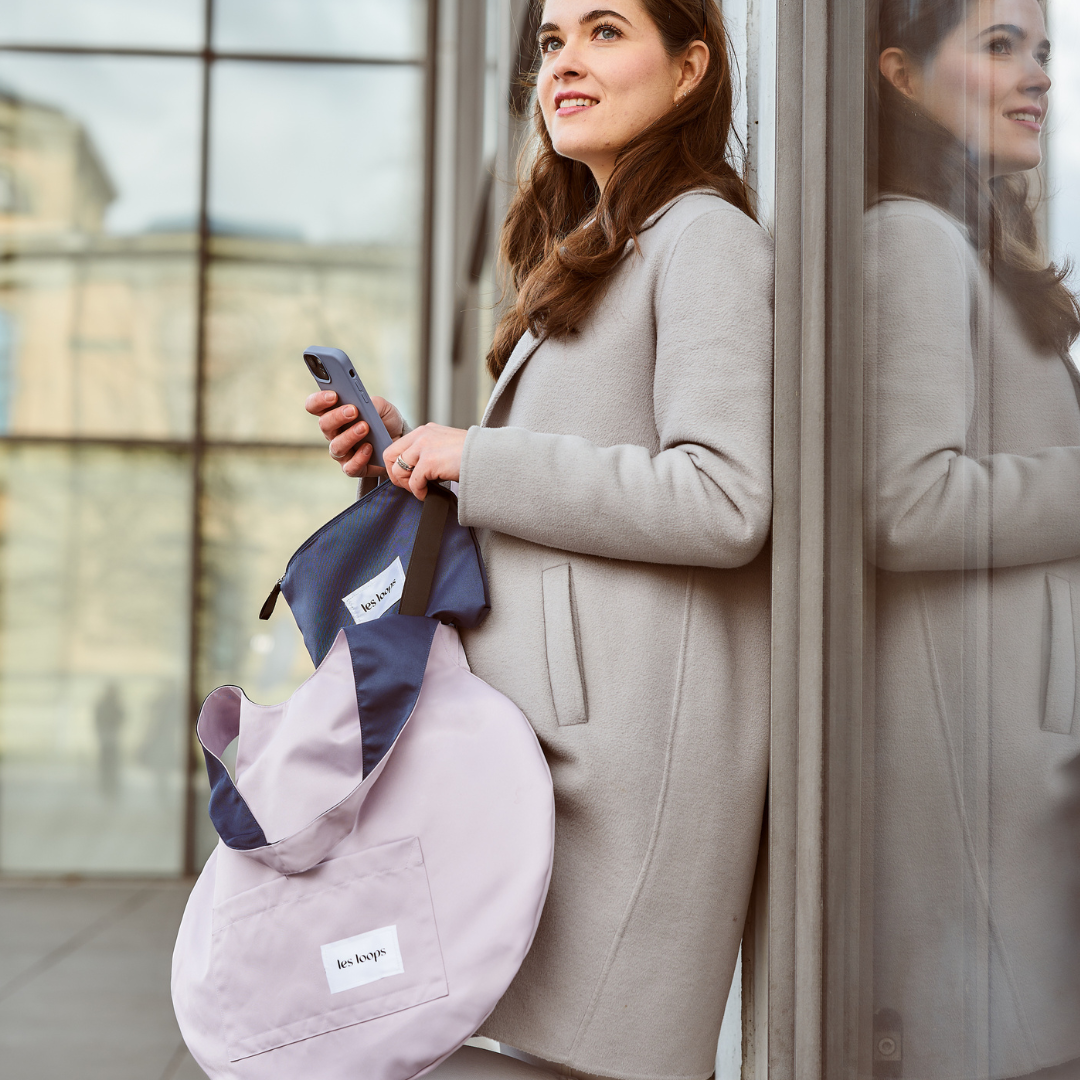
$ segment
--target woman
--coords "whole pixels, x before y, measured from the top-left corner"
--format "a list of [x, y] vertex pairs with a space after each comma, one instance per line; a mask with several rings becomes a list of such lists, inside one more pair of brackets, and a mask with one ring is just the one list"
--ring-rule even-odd
[[[474, 672], [508, 695], [531, 720], [549, 759], [557, 796], [556, 852], [551, 888], [537, 937], [521, 971], [482, 1032], [567, 1075], [696, 1080], [710, 1076], [755, 864], [766, 778], [768, 685], [768, 564], [764, 549], [770, 522], [771, 246], [753, 217], [747, 187], [727, 159], [733, 93], [723, 21], [713, 0], [610, 0], [603, 12], [590, 0], [546, 0], [540, 17], [535, 156], [504, 226], [502, 247], [517, 299], [498, 327], [488, 363], [497, 382], [482, 425], [463, 431], [428, 424], [404, 434], [384, 456], [391, 480], [421, 496], [432, 479], [459, 481], [459, 520], [481, 529], [493, 610], [481, 628], [463, 637]], [[338, 433], [354, 416], [318, 393], [308, 403], [347, 475], [363, 476], [371, 466], [362, 424]], [[381, 404], [393, 434], [404, 430], [397, 410]]]
[[879, 0], [869, 114], [876, 125], [867, 226], [868, 425], [873, 451], [867, 500], [877, 575], [874, 962], [877, 1074], [921, 1078], [1074, 1077], [1080, 1073], [1080, 930], [1075, 775], [1080, 752], [1077, 631], [1080, 627], [1080, 407], [1069, 349], [1080, 328], [1077, 303], [1040, 249], [1026, 176], [1041, 163], [1040, 133], [1047, 114], [1049, 42], [1039, 0]]

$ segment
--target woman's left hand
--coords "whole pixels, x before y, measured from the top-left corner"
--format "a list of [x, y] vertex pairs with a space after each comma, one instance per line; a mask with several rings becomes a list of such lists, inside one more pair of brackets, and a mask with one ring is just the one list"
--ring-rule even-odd
[[[456, 481], [460, 479], [461, 459], [467, 431], [429, 423], [415, 429], [393, 443], [384, 453], [384, 459], [389, 477], [396, 486], [409, 489], [421, 501], [426, 497], [428, 483], [437, 480]], [[401, 461], [412, 469], [403, 468]]]

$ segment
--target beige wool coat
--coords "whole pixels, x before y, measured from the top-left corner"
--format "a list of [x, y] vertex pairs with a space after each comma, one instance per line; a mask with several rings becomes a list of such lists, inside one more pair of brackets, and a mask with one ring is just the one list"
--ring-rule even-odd
[[958, 221], [924, 202], [895, 198], [875, 207], [867, 221], [868, 320], [869, 542], [876, 558], [876, 706], [874, 772], [874, 1005], [891, 1012], [902, 1030], [902, 1076], [936, 1080], [1018, 1076], [1080, 1057], [1080, 410], [1075, 380], [1062, 357], [1033, 348], [1010, 299], [995, 287]]
[[771, 512], [772, 253], [768, 234], [714, 193], [683, 194], [652, 217], [616, 272], [604, 299], [579, 332], [565, 339], [521, 340], [496, 386], [483, 422], [468, 432], [461, 467], [459, 518], [479, 529], [491, 587], [492, 613], [481, 627], [462, 636], [473, 671], [516, 702], [535, 727], [552, 769], [556, 799], [556, 846], [550, 893], [532, 951], [481, 1033], [573, 1070], [632, 1080], [702, 1080], [712, 1074], [718, 1031], [738, 949], [755, 862], [766, 782], [769, 696], [768, 561], [765, 551]]

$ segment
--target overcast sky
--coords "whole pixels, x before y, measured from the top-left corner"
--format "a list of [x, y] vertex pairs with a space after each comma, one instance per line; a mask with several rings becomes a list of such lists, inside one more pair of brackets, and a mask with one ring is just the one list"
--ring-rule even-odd
[[[422, 73], [416, 66], [278, 64], [223, 62], [216, 65], [213, 88], [210, 212], [216, 222], [292, 234], [314, 242], [412, 242], [418, 237], [421, 193]], [[59, 108], [85, 125], [118, 193], [105, 222], [109, 232], [128, 235], [170, 223], [193, 223], [197, 212], [201, 75], [198, 60], [24, 55], [0, 54], [0, 83], [27, 97]], [[222, 48], [405, 57], [414, 54], [423, 29], [415, 0], [218, 0], [217, 38]], [[190, 47], [199, 41], [201, 0], [36, 0], [15, 4], [0, 0], [0, 37], [43, 41], [47, 32], [63, 26], [64, 40], [127, 45]]]
[[[423, 49], [425, 0], [215, 0], [215, 44], [222, 49], [252, 51], [263, 50], [404, 58], [418, 56]], [[205, 0], [5, 0], [0, 6], [0, 39], [16, 43], [175, 48], [201, 48]]]
[[[1051, 189], [1050, 215], [1053, 255], [1056, 260], [1068, 255], [1080, 263], [1080, 0], [1056, 0], [1050, 10], [1050, 34], [1052, 42], [1051, 76], [1053, 81], [1049, 119], [1049, 158]], [[1073, 289], [1080, 287], [1080, 273], [1072, 279]]]

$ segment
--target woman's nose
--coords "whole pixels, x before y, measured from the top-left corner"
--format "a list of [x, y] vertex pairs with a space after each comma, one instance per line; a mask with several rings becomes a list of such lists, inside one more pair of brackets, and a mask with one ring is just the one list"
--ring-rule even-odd
[[559, 79], [580, 77], [584, 71], [580, 56], [572, 46], [568, 44], [557, 52], [552, 70], [553, 77]]
[[1037, 61], [1033, 61], [1034, 68], [1031, 74], [1031, 81], [1027, 88], [1028, 92], [1035, 93], [1040, 96], [1047, 93], [1051, 87], [1052, 81], [1046, 69]]

